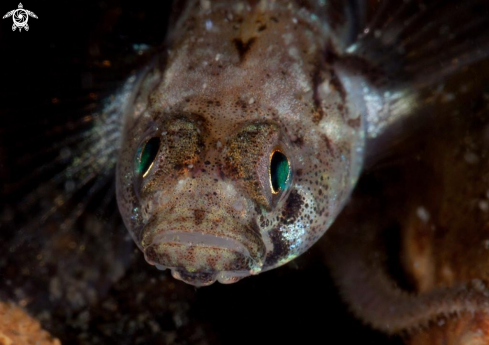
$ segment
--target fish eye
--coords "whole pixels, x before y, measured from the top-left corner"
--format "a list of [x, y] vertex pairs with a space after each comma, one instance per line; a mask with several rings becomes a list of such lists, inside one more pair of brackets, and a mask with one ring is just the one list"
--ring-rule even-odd
[[154, 163], [154, 161], [158, 153], [160, 145], [160, 141], [161, 141], [159, 137], [153, 137], [140, 146], [137, 151], [136, 160], [137, 173], [143, 176], [143, 178], [147, 176], [151, 169]]
[[289, 184], [290, 174], [290, 164], [288, 158], [281, 152], [277, 150], [272, 152], [270, 157], [269, 178], [272, 191], [273, 194], [277, 194], [287, 188]]

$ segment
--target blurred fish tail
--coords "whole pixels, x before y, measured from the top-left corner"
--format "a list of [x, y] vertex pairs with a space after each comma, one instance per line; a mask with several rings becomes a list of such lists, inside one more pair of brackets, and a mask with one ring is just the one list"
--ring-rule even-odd
[[455, 4], [441, 1], [422, 2], [411, 0], [399, 1], [383, 0], [372, 6], [353, 1], [348, 2], [351, 13], [356, 13], [357, 24], [346, 29], [354, 39], [342, 39], [345, 43], [339, 53], [340, 57], [337, 63], [340, 70], [348, 70], [350, 74], [356, 75], [361, 74], [364, 82], [358, 88], [357, 94], [362, 94], [367, 110], [367, 137], [371, 139], [369, 151], [378, 157], [388, 147], [394, 147], [388, 143], [404, 143], [408, 140], [416, 138], [416, 133], [425, 129], [428, 123], [433, 123], [433, 116], [449, 113], [454, 109], [454, 105], [463, 102], [470, 102], [472, 96], [487, 86], [484, 82], [489, 76], [487, 63], [489, 55], [489, 2], [481, 0], [467, 1]]
[[[8, 123], [2, 124], [0, 144], [1, 174], [3, 184], [0, 196], [0, 227], [2, 234], [0, 249], [8, 254], [0, 264], [3, 279], [0, 283], [1, 298], [18, 300], [24, 297], [49, 293], [51, 298], [63, 305], [70, 297], [67, 291], [74, 289], [80, 293], [80, 298], [68, 301], [75, 310], [94, 301], [96, 297], [110, 286], [109, 282], [116, 280], [121, 276], [128, 261], [131, 243], [124, 231], [116, 206], [114, 173], [120, 141], [123, 117], [132, 96], [137, 77], [132, 75], [120, 90], [103, 98], [103, 93], [90, 92], [87, 96], [62, 99], [54, 98], [47, 104], [33, 108], [20, 105], [4, 111], [10, 115]], [[27, 277], [6, 268], [11, 267], [23, 267], [27, 265], [31, 268]], [[8, 286], [23, 286], [21, 295]], [[42, 297], [33, 308], [42, 308]], [[59, 287], [53, 295], [52, 284]], [[42, 114], [38, 118], [31, 114]], [[99, 97], [103, 100], [98, 107]], [[32, 266], [35, 261], [40, 267]]]

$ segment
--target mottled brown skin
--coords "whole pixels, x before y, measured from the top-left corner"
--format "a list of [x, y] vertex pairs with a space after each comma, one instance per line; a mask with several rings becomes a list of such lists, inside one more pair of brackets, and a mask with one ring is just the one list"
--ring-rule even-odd
[[[135, 93], [134, 107], [128, 110], [124, 121], [123, 140], [118, 163], [118, 203], [126, 225], [149, 263], [171, 268], [174, 276], [196, 285], [207, 285], [218, 279], [222, 282], [234, 282], [240, 278], [282, 265], [308, 249], [327, 229], [341, 209], [355, 182], [361, 167], [364, 135], [362, 109], [345, 94], [333, 66], [326, 61], [325, 54], [333, 52], [331, 42], [338, 39], [313, 11], [320, 5], [282, 1], [254, 1], [232, 2], [222, 1], [187, 1], [168, 38], [168, 54], [143, 76]], [[144, 178], [135, 173], [136, 152], [151, 137], [161, 137], [161, 145], [150, 172]], [[290, 178], [285, 189], [278, 192], [272, 190], [270, 175], [271, 159], [274, 151], [284, 153], [290, 165]]]

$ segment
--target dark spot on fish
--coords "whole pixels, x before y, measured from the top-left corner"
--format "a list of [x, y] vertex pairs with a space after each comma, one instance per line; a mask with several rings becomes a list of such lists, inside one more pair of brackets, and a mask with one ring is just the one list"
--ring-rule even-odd
[[321, 72], [323, 68], [323, 63], [324, 62], [320, 61], [315, 64], [315, 68], [312, 75], [313, 89], [313, 96], [314, 106], [313, 117], [312, 119], [315, 124], [317, 124], [321, 121], [324, 116], [324, 111], [321, 103], [322, 103], [320, 98], [318, 89], [323, 80], [322, 75], [321, 77]]
[[283, 237], [279, 227], [278, 227], [270, 231], [269, 236], [271, 241], [273, 245], [273, 250], [267, 255], [266, 262], [270, 262], [274, 263], [287, 256], [289, 252], [290, 243], [287, 239]]
[[346, 102], [346, 92], [341, 83], [335, 72], [331, 68], [330, 73], [331, 73], [330, 86], [333, 86], [336, 91], [338, 91], [343, 102]]
[[298, 136], [293, 142], [293, 144], [297, 145], [298, 147], [302, 148], [304, 144], [304, 141], [302, 137]]
[[361, 123], [360, 115], [358, 118], [354, 119], [349, 119], [347, 122], [349, 126], [355, 128], [359, 128]]
[[195, 210], [193, 211], [195, 220], [195, 225], [198, 226], [202, 223], [205, 216], [205, 211], [201, 210]]
[[251, 7], [252, 8], [256, 7], [256, 6], [259, 2], [259, 0], [248, 0], [248, 2]]
[[266, 30], [267, 26], [266, 24], [260, 24], [262, 25], [258, 26], [257, 30], [258, 32], [262, 32], [262, 31]]
[[304, 203], [303, 199], [299, 193], [295, 190], [292, 190], [288, 198], [282, 214], [285, 224], [291, 224], [295, 222], [300, 213], [302, 206]]
[[274, 23], [278, 23], [279, 21], [276, 17], [272, 16], [271, 18], [270, 16], [270, 20], [274, 22]]
[[313, 13], [314, 13], [315, 10], [309, 1], [299, 0], [295, 0], [296, 3], [299, 8], [303, 8], [307, 10], [308, 12]]
[[233, 42], [238, 52], [240, 59], [241, 62], [245, 59], [246, 55], [249, 51], [256, 40], [256, 37], [254, 37], [249, 39], [249, 40], [245, 42], [240, 38], [234, 38]]
[[242, 108], [244, 110], [248, 109], [247, 108], [247, 103], [244, 101], [240, 99], [239, 98], [236, 102], [236, 106]]
[[330, 138], [329, 138], [324, 134], [322, 134], [321, 137], [326, 145], [327, 148], [331, 155], [334, 155], [334, 149]]

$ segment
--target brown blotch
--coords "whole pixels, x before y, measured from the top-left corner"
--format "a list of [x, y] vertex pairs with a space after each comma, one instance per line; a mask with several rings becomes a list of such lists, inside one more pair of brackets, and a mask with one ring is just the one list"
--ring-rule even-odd
[[278, 227], [270, 231], [270, 239], [273, 245], [273, 249], [270, 254], [267, 255], [266, 261], [269, 262], [274, 263], [278, 261], [282, 258], [284, 258], [288, 255], [290, 248], [290, 241], [283, 237], [279, 227]]
[[332, 142], [330, 138], [329, 138], [324, 134], [322, 134], [321, 137], [326, 145], [327, 148], [330, 153], [330, 154], [334, 156], [334, 150]]
[[293, 142], [293, 144], [294, 144], [300, 147], [301, 148], [303, 147], [304, 143], [304, 139], [302, 137], [298, 136]]
[[324, 116], [324, 112], [319, 95], [319, 91], [318, 90], [319, 86], [322, 82], [321, 71], [323, 66], [323, 62], [317, 62], [312, 76], [313, 88], [313, 94], [314, 108], [313, 115], [312, 119], [313, 123], [317, 124], [321, 121]]
[[330, 85], [333, 86], [336, 91], [338, 91], [343, 102], [346, 102], [346, 92], [341, 83], [339, 79], [333, 70], [330, 70], [331, 76]]
[[349, 119], [347, 122], [347, 124], [351, 127], [355, 128], [359, 128], [361, 123], [361, 120], [359, 116], [358, 118], [354, 119]]
[[299, 193], [295, 190], [292, 190], [288, 198], [282, 214], [285, 224], [291, 224], [295, 222], [300, 213], [302, 207], [304, 203], [303, 199]]
[[248, 0], [248, 4], [249, 4], [251, 8], [255, 8], [259, 2], [259, 0]]
[[233, 42], [237, 50], [239, 55], [240, 61], [242, 61], [245, 59], [246, 55], [249, 51], [256, 40], [256, 37], [254, 37], [249, 39], [249, 40], [245, 42], [240, 38], [234, 38]]
[[246, 110], [248, 105], [246, 102], [240, 99], [238, 99], [235, 104], [238, 107], [244, 109], [242, 110]]

